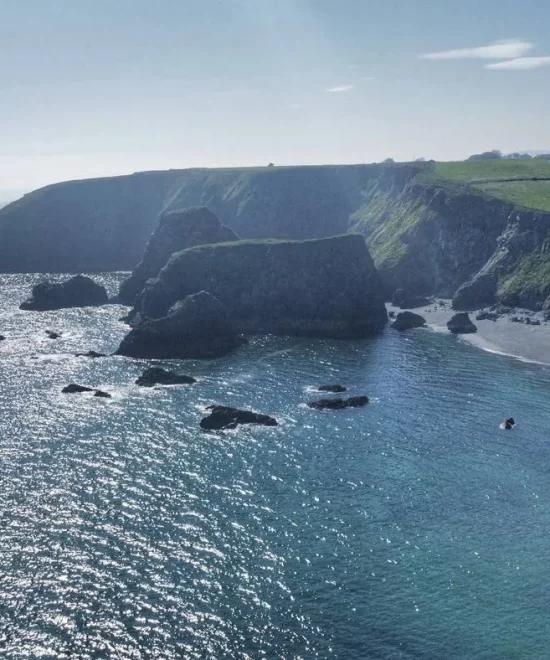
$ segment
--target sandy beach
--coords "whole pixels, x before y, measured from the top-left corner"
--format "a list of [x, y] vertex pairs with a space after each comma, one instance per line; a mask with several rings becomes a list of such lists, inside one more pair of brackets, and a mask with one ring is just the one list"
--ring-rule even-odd
[[[550, 365], [550, 323], [542, 321], [542, 315], [518, 309], [511, 314], [501, 316], [497, 321], [485, 320], [475, 321], [476, 312], [470, 313], [470, 317], [478, 329], [477, 333], [459, 335], [460, 339], [487, 351], [510, 356], [520, 359]], [[446, 324], [455, 312], [451, 308], [450, 300], [445, 300], [445, 307], [435, 304], [411, 310], [415, 313], [422, 315], [431, 329], [435, 331], [448, 332]], [[541, 320], [541, 326], [528, 325], [511, 321], [512, 316], [522, 317], [527, 316]], [[393, 311], [397, 314], [401, 309], [388, 304], [388, 311]]]

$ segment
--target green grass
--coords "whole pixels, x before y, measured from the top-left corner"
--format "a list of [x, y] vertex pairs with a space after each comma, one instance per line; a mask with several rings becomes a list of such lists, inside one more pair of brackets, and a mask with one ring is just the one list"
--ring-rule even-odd
[[550, 212], [550, 181], [520, 181], [516, 182], [491, 183], [476, 185], [474, 187], [493, 197], [495, 197], [522, 207], [532, 208]]
[[550, 294], [550, 253], [537, 253], [523, 257], [514, 270], [513, 274], [506, 278], [502, 281], [501, 289], [504, 294], [511, 294], [529, 291], [535, 292], [544, 297]]
[[460, 183], [467, 183], [489, 181], [501, 179], [526, 179], [535, 177], [550, 178], [550, 162], [542, 160], [518, 160], [497, 159], [493, 160], [478, 160], [454, 162], [442, 162], [436, 163], [422, 176], [427, 180], [445, 180]]

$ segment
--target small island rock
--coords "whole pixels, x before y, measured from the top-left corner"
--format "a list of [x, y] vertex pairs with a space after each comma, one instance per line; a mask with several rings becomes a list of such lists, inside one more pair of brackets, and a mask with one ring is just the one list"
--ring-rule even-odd
[[20, 305], [20, 310], [43, 311], [74, 307], [95, 306], [107, 304], [108, 298], [105, 288], [99, 285], [89, 278], [81, 275], [77, 275], [62, 283], [56, 284], [45, 282], [35, 285], [32, 289], [32, 297]]
[[70, 393], [68, 394], [77, 393], [90, 392], [94, 391], [93, 388], [88, 387], [72, 383], [62, 389], [62, 393]]
[[94, 392], [94, 397], [107, 398], [112, 398], [111, 394], [108, 393], [98, 389], [97, 388]]
[[447, 323], [447, 327], [449, 331], [455, 334], [462, 334], [473, 333], [477, 332], [477, 328], [470, 318], [468, 313], [464, 312], [459, 312], [452, 317]]
[[268, 426], [277, 426], [278, 424], [276, 419], [267, 415], [225, 406], [214, 405], [207, 408], [210, 412], [208, 416], [203, 418], [200, 423], [201, 428], [208, 430], [214, 430], [233, 429], [242, 424], [256, 424]]
[[77, 353], [76, 356], [79, 357], [86, 357], [94, 359], [105, 357], [107, 357], [107, 355], [106, 354], [97, 352], [93, 350], [91, 350], [85, 353]]
[[340, 393], [347, 391], [347, 388], [341, 385], [337, 384], [331, 384], [327, 385], [322, 385], [317, 388], [317, 390], [321, 392]]
[[315, 401], [311, 401], [307, 403], [308, 407], [319, 410], [339, 410], [347, 408], [355, 408], [364, 406], [370, 402], [367, 396], [357, 396], [346, 399], [339, 398], [323, 399]]
[[422, 316], [409, 311], [407, 311], [398, 313], [395, 321], [391, 325], [391, 327], [397, 330], [401, 331], [419, 327], [422, 327], [426, 325], [426, 320]]
[[146, 369], [142, 375], [135, 381], [138, 386], [147, 387], [152, 387], [158, 384], [165, 385], [190, 384], [196, 383], [196, 379], [186, 375], [180, 375], [162, 368], [155, 367]]

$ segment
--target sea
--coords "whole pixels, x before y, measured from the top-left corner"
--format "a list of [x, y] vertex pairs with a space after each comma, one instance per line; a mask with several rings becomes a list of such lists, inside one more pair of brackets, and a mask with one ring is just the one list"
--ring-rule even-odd
[[[128, 329], [120, 319], [127, 309], [116, 305], [49, 312], [25, 312], [17, 309], [41, 275], [2, 275], [0, 283], [0, 403], [0, 657], [10, 659], [318, 659], [539, 659], [550, 658], [550, 367], [486, 353], [456, 337], [423, 329], [401, 333], [387, 329], [380, 337], [356, 342], [258, 336], [232, 355], [213, 361], [147, 361], [116, 357], [93, 359], [74, 355], [89, 350], [112, 353]], [[209, 433], [198, 427], [206, 407], [215, 403], [247, 408], [276, 416], [278, 427], [241, 426], [237, 431]], [[321, 412], [306, 407], [317, 385], [339, 382], [353, 395], [367, 394], [371, 403], [362, 409]], [[145, 368], [155, 364], [197, 377], [195, 386], [140, 388], [134, 382]], [[60, 392], [72, 381], [110, 392], [112, 399]], [[124, 273], [93, 275], [115, 293]], [[499, 427], [511, 415], [518, 422], [511, 432]], [[59, 339], [49, 339], [46, 330], [62, 333]]]

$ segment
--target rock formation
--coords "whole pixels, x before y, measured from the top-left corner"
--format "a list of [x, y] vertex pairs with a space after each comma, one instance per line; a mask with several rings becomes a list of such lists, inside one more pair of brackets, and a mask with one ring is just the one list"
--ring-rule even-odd
[[200, 425], [204, 430], [216, 430], [233, 429], [242, 424], [255, 424], [269, 426], [275, 426], [278, 424], [276, 419], [267, 415], [225, 406], [210, 406], [206, 409], [210, 411], [209, 415], [201, 420]]
[[484, 273], [476, 275], [473, 279], [459, 287], [452, 299], [452, 308], [456, 310], [471, 310], [488, 305], [492, 305], [496, 300], [497, 288], [497, 276], [493, 273]]
[[330, 384], [328, 385], [322, 385], [317, 388], [318, 391], [322, 392], [337, 393], [341, 393], [346, 392], [347, 388], [341, 385], [337, 384]]
[[307, 402], [308, 407], [319, 410], [339, 410], [347, 408], [351, 408], [362, 407], [369, 403], [369, 400], [367, 396], [358, 396], [354, 397], [351, 397], [347, 399], [339, 398], [330, 398]]
[[229, 316], [223, 304], [208, 292], [202, 291], [186, 297], [169, 308], [166, 315], [160, 318], [144, 320], [125, 337], [116, 353], [120, 355], [137, 358], [155, 358], [159, 359], [180, 358], [215, 358], [226, 354], [244, 343], [233, 321]]
[[401, 331], [425, 326], [426, 322], [425, 318], [415, 313], [408, 311], [398, 313], [396, 319], [391, 325], [392, 328]]
[[189, 384], [196, 383], [196, 379], [186, 375], [182, 375], [157, 367], [155, 367], [146, 369], [142, 375], [135, 381], [138, 386], [147, 387], [152, 387], [156, 385], [166, 385]]
[[346, 338], [361, 338], [381, 332], [387, 320], [381, 284], [363, 237], [351, 234], [332, 238], [306, 241], [245, 241], [196, 247], [174, 254], [155, 280], [150, 281], [140, 297], [136, 309], [142, 318], [158, 319], [166, 315], [173, 304], [203, 289], [223, 303], [229, 316], [242, 334], [270, 334]]
[[151, 237], [145, 249], [145, 253], [142, 260], [128, 279], [121, 284], [118, 301], [124, 304], [133, 305], [138, 295], [143, 289], [148, 279], [156, 277], [173, 253], [198, 245], [228, 241], [240, 240], [235, 232], [221, 223], [216, 216], [206, 208], [200, 207], [176, 211], [165, 212], [160, 216], [158, 224]]
[[467, 312], [459, 312], [452, 317], [447, 323], [447, 327], [449, 331], [455, 334], [460, 334], [473, 333], [477, 332], [477, 328], [470, 318]]
[[103, 305], [108, 303], [108, 298], [105, 288], [99, 285], [89, 278], [82, 275], [78, 275], [60, 284], [54, 284], [46, 282], [35, 285], [32, 290], [32, 297], [20, 305], [20, 309], [25, 310], [40, 311], [53, 310], [72, 307], [79, 307]]

